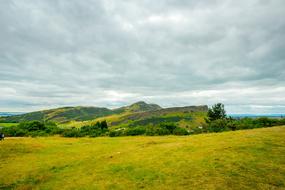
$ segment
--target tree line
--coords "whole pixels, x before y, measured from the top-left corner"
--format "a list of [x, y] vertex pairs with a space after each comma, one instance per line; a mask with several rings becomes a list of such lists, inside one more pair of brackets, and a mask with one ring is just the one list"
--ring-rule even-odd
[[97, 122], [93, 124], [89, 125], [83, 126], [79, 128], [71, 127], [73, 128], [59, 128], [56, 124], [52, 122], [48, 122], [44, 123], [39, 121], [30, 121], [26, 122], [21, 122], [18, 126], [5, 127], [0, 131], [7, 136], [21, 137], [28, 136], [34, 137], [39, 136], [46, 136], [59, 135], [65, 137], [83, 137], [87, 136], [91, 137], [106, 136], [114, 137], [119, 136], [128, 136], [145, 135], [149, 136], [170, 135], [187, 135], [190, 133], [186, 129], [179, 127], [172, 123], [162, 123], [158, 125], [140, 126], [132, 127], [128, 128], [110, 129], [106, 121]]

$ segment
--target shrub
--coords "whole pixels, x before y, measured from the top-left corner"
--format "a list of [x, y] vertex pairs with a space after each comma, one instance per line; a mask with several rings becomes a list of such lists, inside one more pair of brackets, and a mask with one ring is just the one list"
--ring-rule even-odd
[[219, 132], [223, 131], [228, 130], [227, 125], [227, 120], [225, 119], [219, 119], [215, 120], [209, 123], [208, 127], [208, 131], [211, 132]]
[[133, 128], [129, 128], [125, 131], [125, 135], [130, 136], [142, 135], [146, 133], [146, 131], [145, 127], [135, 127]]
[[173, 132], [174, 135], [189, 135], [189, 132], [184, 128], [178, 127], [174, 129]]
[[46, 133], [50, 135], [61, 134], [63, 134], [61, 133], [65, 130], [56, 126], [47, 126], [45, 130]]
[[160, 126], [162, 125], [156, 126], [151, 125], [147, 127], [146, 130], [146, 135], [150, 136], [161, 135], [167, 135], [171, 134], [169, 130], [164, 127]]
[[167, 129], [171, 135], [172, 133], [173, 135], [173, 132], [177, 127], [175, 124], [171, 123], [163, 123], [159, 125], [160, 128]]
[[114, 131], [110, 131], [109, 134], [110, 137], [114, 137], [123, 136], [124, 135], [124, 131], [122, 130], [112, 130]]
[[29, 131], [33, 131], [44, 130], [46, 129], [46, 127], [42, 122], [38, 121], [29, 121], [27, 122], [23, 122], [18, 125], [19, 128]]
[[272, 120], [266, 117], [261, 117], [257, 119], [256, 122], [262, 126], [272, 126], [272, 122], [273, 124]]
[[63, 137], [80, 137], [85, 136], [79, 131], [81, 130], [74, 128], [70, 128], [72, 129], [65, 129], [63, 133], [62, 134]]

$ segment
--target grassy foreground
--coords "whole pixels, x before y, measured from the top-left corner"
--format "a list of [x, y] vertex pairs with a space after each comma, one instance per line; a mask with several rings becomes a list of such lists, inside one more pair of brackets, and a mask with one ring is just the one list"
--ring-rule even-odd
[[0, 142], [0, 189], [138, 189], [142, 188], [149, 189], [285, 189], [285, 127], [273, 127], [269, 128], [259, 129], [180, 137], [176, 136], [153, 137], [81, 138], [64, 138], [58, 137], [36, 138], [8, 138]]

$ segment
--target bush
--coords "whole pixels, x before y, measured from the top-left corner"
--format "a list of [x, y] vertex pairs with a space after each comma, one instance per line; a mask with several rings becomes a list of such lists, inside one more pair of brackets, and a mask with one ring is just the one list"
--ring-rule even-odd
[[189, 135], [189, 132], [184, 128], [178, 127], [174, 129], [173, 132], [174, 135]]
[[80, 130], [76, 128], [73, 128], [69, 129], [65, 129], [63, 133], [62, 134], [63, 137], [80, 137], [84, 136], [80, 131]]
[[261, 117], [257, 119], [256, 122], [262, 126], [272, 126], [273, 122], [273, 120], [269, 118], [265, 117]]
[[150, 136], [161, 135], [169, 135], [171, 134], [169, 130], [162, 126], [163, 125], [154, 126], [150, 125], [152, 126], [148, 126], [146, 129], [146, 135]]
[[33, 136], [31, 137], [40, 136], [45, 136], [57, 134], [61, 134], [63, 131], [64, 130], [56, 126], [56, 124], [52, 122], [43, 123], [39, 121], [30, 121], [28, 122], [22, 122], [18, 125], [17, 126], [5, 127], [2, 130], [2, 131], [5, 135], [6, 136], [13, 136], [17, 137], [24, 136]]
[[63, 131], [62, 136], [67, 137], [76, 137], [85, 136], [96, 137], [101, 136], [108, 133], [109, 132], [106, 120], [101, 122], [97, 122], [93, 124], [89, 125], [83, 126], [80, 128], [75, 130], [75, 128], [72, 129], [74, 130], [67, 129]]
[[46, 128], [46, 127], [42, 122], [38, 121], [29, 121], [27, 122], [23, 122], [18, 125], [19, 128], [20, 126], [20, 128], [28, 131], [32, 131], [45, 130]]
[[133, 127], [135, 128], [130, 128], [125, 131], [125, 135], [129, 136], [133, 136], [142, 135], [146, 133], [146, 131], [145, 127]]
[[60, 128], [56, 126], [47, 126], [45, 130], [45, 132], [49, 135], [62, 134], [64, 130], [65, 129]]
[[216, 120], [215, 120], [209, 123], [208, 127], [208, 131], [211, 132], [219, 132], [228, 130], [227, 125], [227, 120], [225, 119], [218, 119]]
[[122, 130], [112, 130], [114, 131], [110, 131], [109, 134], [110, 137], [114, 137], [123, 136], [124, 135], [124, 131]]
[[10, 127], [4, 127], [2, 130], [2, 131], [5, 135], [5, 136], [9, 137], [8, 136], [20, 137], [23, 136], [27, 136], [28, 131], [20, 128], [17, 126], [14, 126]]
[[278, 121], [278, 125], [285, 125], [285, 118], [283, 118]]
[[164, 129], [167, 129], [171, 135], [172, 133], [173, 135], [173, 132], [177, 127], [175, 124], [171, 123], [163, 123], [158, 126]]

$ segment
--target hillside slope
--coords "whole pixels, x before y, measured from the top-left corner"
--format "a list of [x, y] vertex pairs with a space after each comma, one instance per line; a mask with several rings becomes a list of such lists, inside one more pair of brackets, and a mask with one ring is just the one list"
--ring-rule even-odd
[[124, 127], [143, 126], [150, 125], [154, 125], [167, 122], [176, 123], [178, 126], [190, 129], [201, 125], [205, 122], [204, 119], [206, 116], [208, 110], [208, 106], [188, 106], [184, 107], [163, 108], [152, 111], [134, 112], [122, 112], [118, 114], [114, 114], [107, 116], [98, 118], [94, 120], [89, 121], [77, 122], [72, 121], [63, 125], [66, 127], [80, 127], [88, 125], [92, 125], [98, 121], [106, 120], [109, 126], [117, 128]]
[[35, 120], [46, 121], [52, 121], [66, 127], [80, 127], [86, 125], [90, 125], [99, 121], [106, 120], [111, 127], [124, 127], [141, 126], [153, 124], [154, 125], [165, 122], [170, 122], [175, 123], [182, 127], [189, 128], [196, 127], [200, 125], [204, 122], [204, 118], [208, 109], [208, 106], [190, 106], [182, 107], [162, 108], [158, 105], [154, 104], [148, 104], [144, 102], [140, 101], [129, 106], [125, 106], [120, 108], [114, 109], [103, 108], [97, 107], [84, 107], [80, 106], [76, 107], [66, 107], [54, 109], [40, 111], [28, 113], [20, 115], [5, 117], [0, 118], [0, 122], [18, 122]]
[[140, 112], [153, 111], [157, 110], [162, 109], [159, 105], [155, 104], [148, 104], [142, 101], [141, 101], [134, 103], [129, 106], [125, 106], [117, 109], [114, 109], [114, 112], [120, 113], [125, 112], [132, 112], [130, 113]]
[[93, 107], [84, 107], [78, 106], [80, 107], [66, 107], [54, 109], [39, 111], [24, 114], [20, 115], [4, 117], [0, 118], [0, 121], [7, 122], [17, 122], [26, 121], [37, 120], [44, 121], [42, 120], [49, 121], [53, 121], [58, 123], [62, 123], [67, 122], [72, 120], [79, 121], [89, 120], [100, 117], [113, 114], [113, 111], [109, 109], [105, 108]]
[[97, 118], [106, 116], [114, 114], [129, 113], [134, 113], [148, 111], [152, 111], [157, 110], [162, 108], [155, 104], [148, 104], [142, 101], [133, 104], [129, 106], [123, 107], [116, 109], [112, 109], [97, 107], [85, 107], [81, 106], [73, 107], [65, 107], [47, 110], [33, 112], [19, 115], [0, 117], [0, 122], [18, 122], [25, 121], [38, 120], [53, 121], [59, 123], [63, 123], [71, 121], [81, 121], [92, 120]]
[[132, 189], [167, 189], [171, 190], [180, 189], [242, 189], [246, 190], [257, 189], [263, 190], [270, 189], [285, 189], [285, 126], [268, 128], [211, 134], [206, 134], [183, 137], [174, 136], [152, 137], [82, 138], [64, 138], [58, 137], [36, 138], [8, 138], [0, 143], [0, 160], [1, 164], [0, 181], [0, 189]]
[[137, 125], [146, 125], [151, 123], [153, 124], [157, 124], [163, 122], [174, 122], [174, 123], [182, 121], [191, 121], [195, 119], [194, 117], [202, 113], [202, 115], [207, 112], [208, 108], [207, 106], [189, 106], [187, 107], [180, 107], [168, 108], [152, 111], [136, 113], [125, 115], [121, 117], [115, 121], [111, 121], [110, 124], [113, 125], [117, 125], [126, 124], [134, 126]]

